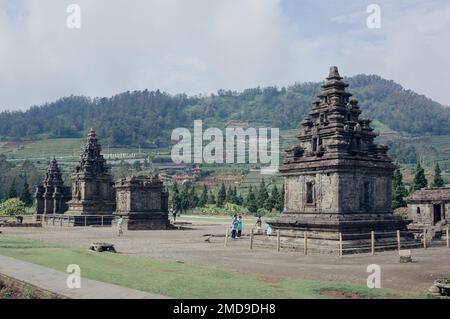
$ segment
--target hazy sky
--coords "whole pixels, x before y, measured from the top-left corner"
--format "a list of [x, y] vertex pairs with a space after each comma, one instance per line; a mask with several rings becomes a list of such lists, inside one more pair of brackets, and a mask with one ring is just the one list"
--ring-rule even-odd
[[[327, 74], [329, 66], [338, 64], [344, 76], [363, 73], [380, 75], [446, 105], [450, 105], [450, 0], [387, 0], [383, 1], [345, 0], [77, 0], [0, 0], [0, 109], [22, 109], [67, 95], [109, 96], [128, 90], [159, 89], [172, 93], [211, 93], [221, 88], [238, 90], [249, 87], [272, 85], [283, 86], [298, 82], [322, 80]], [[381, 29], [369, 29], [366, 24], [367, 6], [373, 2], [381, 6]], [[67, 6], [74, 3], [81, 7], [81, 29], [70, 29], [66, 26]]]

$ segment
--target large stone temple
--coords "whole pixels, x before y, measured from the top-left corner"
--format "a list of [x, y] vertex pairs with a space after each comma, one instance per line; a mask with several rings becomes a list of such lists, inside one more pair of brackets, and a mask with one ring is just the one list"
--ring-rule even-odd
[[67, 209], [67, 203], [71, 198], [70, 187], [64, 186], [62, 175], [55, 158], [51, 161], [45, 176], [45, 178], [42, 185], [39, 185], [36, 189], [35, 197], [36, 211], [35, 217], [37, 221], [40, 221], [43, 215], [63, 214]]
[[[115, 209], [115, 195], [113, 178], [106, 163], [106, 161], [101, 153], [101, 147], [98, 141], [95, 131], [91, 129], [88, 135], [86, 143], [83, 147], [79, 164], [76, 168], [76, 172], [72, 174], [72, 200], [68, 202], [68, 208], [67, 215], [75, 216], [74, 225], [85, 223], [85, 219], [81, 217], [85, 215], [90, 215], [105, 216], [103, 223], [112, 220]], [[89, 224], [98, 224], [98, 220], [90, 218]], [[75, 217], [80, 216], [80, 219]]]
[[339, 245], [339, 234], [342, 235], [343, 249], [354, 247], [370, 247], [370, 232], [375, 230], [377, 245], [396, 248], [396, 231], [401, 230], [402, 241], [406, 244], [412, 237], [407, 231], [407, 221], [393, 214], [391, 206], [391, 188], [392, 176], [396, 167], [387, 155], [388, 148], [373, 142], [377, 135], [371, 127], [371, 120], [359, 118], [361, 111], [356, 100], [350, 99], [352, 95], [345, 90], [348, 86], [340, 75], [337, 67], [331, 67], [329, 74], [316, 101], [312, 105], [312, 110], [302, 123], [302, 128], [298, 137], [299, 144], [288, 149], [280, 174], [285, 177], [285, 209], [280, 217], [270, 222], [276, 230], [282, 230], [283, 238], [294, 245], [307, 232], [311, 249], [321, 252], [337, 252]]

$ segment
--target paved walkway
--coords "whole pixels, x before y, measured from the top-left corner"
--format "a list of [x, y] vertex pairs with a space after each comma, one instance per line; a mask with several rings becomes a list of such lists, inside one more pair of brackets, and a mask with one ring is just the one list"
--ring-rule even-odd
[[153, 294], [115, 285], [88, 279], [81, 278], [81, 289], [69, 289], [66, 284], [69, 274], [12, 258], [0, 255], [0, 273], [12, 278], [19, 280], [57, 294], [70, 298], [77, 299], [164, 299], [164, 296]]

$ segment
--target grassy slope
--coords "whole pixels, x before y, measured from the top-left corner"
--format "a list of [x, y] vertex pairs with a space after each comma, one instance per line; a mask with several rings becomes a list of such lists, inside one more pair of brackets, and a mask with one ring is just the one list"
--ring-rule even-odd
[[229, 271], [211, 267], [203, 267], [172, 262], [165, 262], [142, 257], [108, 253], [100, 254], [74, 248], [5, 236], [1, 236], [0, 241], [0, 254], [12, 257], [58, 270], [64, 272], [68, 264], [79, 264], [84, 277], [176, 298], [326, 298], [318, 292], [328, 290], [352, 293], [371, 298], [383, 298], [391, 296], [406, 297], [415, 297], [417, 296], [383, 289], [375, 290], [348, 284], [305, 280], [298, 278], [288, 278], [277, 281], [268, 280], [258, 276]]

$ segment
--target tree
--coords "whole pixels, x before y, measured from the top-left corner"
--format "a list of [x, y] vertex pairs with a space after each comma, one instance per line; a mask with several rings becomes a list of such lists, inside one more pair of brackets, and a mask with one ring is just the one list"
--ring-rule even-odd
[[198, 202], [198, 206], [200, 207], [204, 207], [208, 202], [208, 189], [206, 185], [204, 185], [203, 190]]
[[209, 193], [208, 202], [208, 204], [215, 205], [217, 204], [216, 198], [213, 192], [212, 193], [212, 189]]
[[257, 202], [259, 208], [264, 208], [269, 197], [268, 191], [265, 183], [264, 178], [261, 182], [260, 186], [258, 191]]
[[189, 193], [189, 208], [195, 208], [199, 206], [199, 198], [196, 191], [194, 187], [192, 187]]
[[249, 191], [247, 195], [246, 202], [246, 208], [252, 213], [257, 213], [258, 209], [257, 200], [255, 194], [254, 194], [252, 186], [250, 186]]
[[444, 185], [444, 181], [441, 174], [441, 170], [439, 164], [437, 163], [435, 167], [435, 169], [433, 181], [433, 187], [443, 187]]
[[181, 200], [179, 191], [178, 186], [179, 185], [175, 182], [171, 187], [170, 191], [170, 195], [169, 202], [172, 207], [176, 210], [180, 210], [182, 208], [181, 205]]
[[277, 209], [278, 205], [279, 206], [278, 202], [280, 198], [279, 197], [278, 187], [275, 184], [274, 187], [272, 189], [269, 199], [267, 200], [265, 206], [263, 207], [269, 211], [270, 211], [273, 209]]
[[401, 173], [400, 168], [398, 168], [394, 173], [392, 185], [392, 205], [393, 209], [396, 209], [402, 207], [406, 207], [407, 205], [404, 199], [407, 195], [408, 193], [405, 186], [403, 182], [403, 177]]
[[142, 165], [140, 161], [138, 161], [140, 160], [136, 161], [132, 164], [133, 168], [136, 172], [138, 172], [142, 171]]
[[26, 206], [24, 202], [23, 202], [18, 198], [11, 198], [0, 204], [0, 215], [7, 216], [13, 216], [17, 214], [22, 214], [26, 213]]
[[222, 182], [221, 188], [219, 190], [217, 197], [217, 205], [218, 207], [222, 207], [225, 204], [226, 200], [226, 196], [227, 196], [226, 192], [226, 188], [224, 184]]
[[17, 198], [18, 196], [18, 194], [16, 188], [16, 181], [15, 177], [12, 181], [12, 182], [9, 189], [7, 198], [9, 199], [10, 198]]
[[31, 194], [29, 189], [29, 185], [26, 179], [25, 179], [22, 191], [20, 197], [23, 203], [24, 202], [27, 207], [31, 207], [33, 203], [33, 199], [32, 194]]
[[416, 169], [415, 177], [414, 178], [413, 182], [412, 191], [416, 191], [426, 187], [428, 186], [428, 182], [426, 178], [424, 169], [423, 168], [420, 163], [418, 163]]

